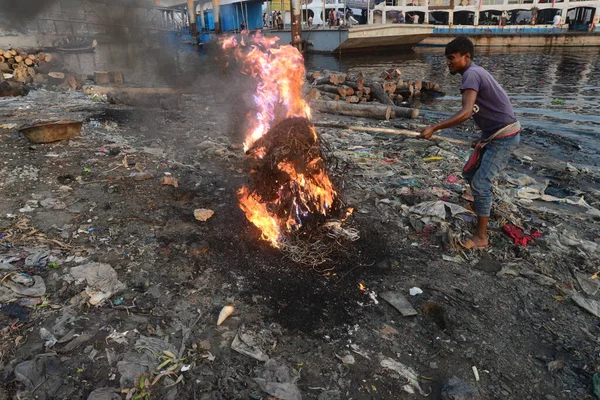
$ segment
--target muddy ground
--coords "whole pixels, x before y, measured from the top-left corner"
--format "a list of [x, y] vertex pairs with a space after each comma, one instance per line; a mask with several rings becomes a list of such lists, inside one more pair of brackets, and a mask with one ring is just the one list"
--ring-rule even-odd
[[[330, 399], [434, 399], [593, 399], [593, 376], [600, 366], [600, 320], [571, 302], [568, 291], [578, 287], [572, 272], [579, 270], [590, 275], [598, 270], [598, 253], [588, 253], [574, 247], [560, 254], [541, 238], [525, 247], [515, 245], [499, 231], [500, 217], [492, 217], [491, 248], [461, 252], [446, 246], [440, 235], [418, 232], [409, 224], [400, 204], [410, 206], [420, 201], [420, 194], [400, 192], [392, 177], [377, 175], [377, 165], [341, 154], [355, 146], [367, 147], [370, 155], [401, 162], [412, 153], [416, 164], [423, 156], [423, 147], [401, 137], [361, 135], [332, 128], [318, 130], [343, 160], [335, 172], [344, 177], [343, 195], [355, 211], [349, 223], [360, 231], [360, 240], [347, 244], [326, 263], [313, 267], [297, 264], [267, 244], [238, 208], [236, 192], [246, 180], [239, 133], [244, 113], [222, 112], [231, 108], [212, 89], [186, 98], [184, 110], [142, 110], [93, 102], [80, 93], [33, 92], [25, 99], [2, 100], [2, 123], [18, 123], [49, 116], [86, 118], [80, 137], [50, 144], [30, 144], [14, 129], [0, 129], [2, 162], [0, 214], [3, 254], [15, 257], [3, 274], [18, 271], [43, 277], [47, 289], [42, 305], [2, 308], [1, 381], [0, 398], [85, 399], [97, 388], [113, 388], [115, 392], [96, 393], [89, 398], [270, 399], [255, 378], [274, 379], [268, 369], [277, 367], [281, 398]], [[573, 193], [581, 189], [588, 204], [599, 207], [596, 169], [575, 175], [565, 172], [565, 163], [544, 155], [541, 134], [528, 130], [518, 156], [510, 161], [510, 169], [550, 178], [555, 189]], [[87, 286], [68, 278], [71, 268], [93, 261], [112, 266], [126, 289], [94, 307], [81, 292]], [[535, 227], [561, 226], [594, 243], [600, 236], [597, 219], [581, 217], [573, 207], [557, 205], [561, 213], [535, 213], [522, 208], [523, 223]], [[407, 318], [376, 295], [388, 290], [403, 293], [418, 313]], [[438, 166], [419, 178], [427, 188], [429, 179], [459, 173], [460, 164]], [[391, 358], [414, 370], [419, 381], [413, 383], [381, 362]], [[231, 349], [236, 333], [243, 338], [259, 360]], [[215, 324], [221, 308], [231, 303], [236, 310], [220, 327]], [[203, 223], [194, 218], [194, 209], [212, 209], [215, 215]], [[497, 274], [502, 267], [526, 269], [534, 274]], [[179, 180], [179, 187], [161, 183], [166, 172]], [[167, 365], [157, 368], [168, 348], [175, 356]], [[27, 377], [21, 373], [28, 360], [38, 369]], [[41, 248], [53, 251], [45, 258], [28, 257]], [[159, 372], [176, 363], [177, 368], [161, 377]], [[419, 287], [424, 293], [410, 297], [411, 287]], [[577, 148], [564, 150], [577, 162]], [[474, 224], [468, 220], [461, 225], [467, 232]], [[42, 327], [55, 338], [41, 338]], [[395, 206], [379, 201], [393, 196]], [[457, 197], [455, 203], [465, 206], [467, 201]], [[460, 263], [441, 256], [460, 257]], [[153, 173], [144, 180], [140, 171]], [[332, 119], [318, 114], [316, 120]], [[140, 385], [140, 375], [149, 381]], [[146, 344], [156, 338], [155, 347]]]

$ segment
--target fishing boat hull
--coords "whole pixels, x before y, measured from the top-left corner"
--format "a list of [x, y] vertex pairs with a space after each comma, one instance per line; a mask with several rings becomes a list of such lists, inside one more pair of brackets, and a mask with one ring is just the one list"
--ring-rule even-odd
[[[415, 46], [428, 37], [433, 33], [433, 26], [425, 25], [411, 25], [391, 24], [389, 25], [359, 25], [349, 28], [327, 28], [302, 30], [302, 38], [306, 44], [306, 51], [313, 53], [332, 53], [336, 54], [349, 53], [369, 53], [387, 50], [407, 50]], [[272, 30], [262, 32], [267, 36], [278, 36], [281, 43], [291, 43], [291, 30]]]

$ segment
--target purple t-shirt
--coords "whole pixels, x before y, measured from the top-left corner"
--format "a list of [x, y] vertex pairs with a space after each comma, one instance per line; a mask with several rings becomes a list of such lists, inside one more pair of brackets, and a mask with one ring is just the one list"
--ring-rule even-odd
[[478, 92], [473, 111], [473, 118], [478, 127], [482, 130], [482, 139], [485, 139], [500, 129], [517, 121], [511, 104], [507, 94], [500, 84], [494, 79], [490, 73], [483, 68], [473, 63], [471, 63], [467, 70], [463, 72], [462, 79], [461, 92], [468, 89], [472, 89]]

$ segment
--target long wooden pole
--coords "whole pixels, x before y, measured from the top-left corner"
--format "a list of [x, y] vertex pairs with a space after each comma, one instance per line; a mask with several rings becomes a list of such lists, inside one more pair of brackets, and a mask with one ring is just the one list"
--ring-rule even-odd
[[[314, 127], [320, 127], [342, 129], [364, 132], [381, 133], [387, 133], [399, 135], [406, 135], [415, 137], [420, 136], [419, 132], [401, 129], [383, 128], [350, 125], [337, 123], [325, 122], [313, 122]], [[431, 139], [435, 139], [444, 140], [452, 143], [464, 145], [471, 145], [471, 143], [462, 140], [439, 136], [435, 135]]]
[[291, 22], [291, 34], [292, 40], [291, 44], [299, 50], [302, 51], [301, 26], [301, 7], [300, 0], [290, 0]]

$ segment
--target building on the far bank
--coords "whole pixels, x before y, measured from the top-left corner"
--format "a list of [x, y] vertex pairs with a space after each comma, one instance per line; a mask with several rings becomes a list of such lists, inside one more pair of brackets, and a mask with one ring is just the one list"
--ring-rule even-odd
[[[554, 18], [558, 13], [561, 18], [561, 25], [553, 28], [578, 31], [587, 31], [597, 29], [600, 8], [599, 1], [581, 0], [459, 0], [385, 0], [374, 6], [371, 12], [371, 23], [392, 23], [395, 19], [395, 15], [402, 10], [406, 16], [418, 15], [421, 22], [427, 24], [433, 24], [442, 26], [485, 27], [484, 29], [503, 28], [514, 26], [519, 26], [521, 31], [534, 27], [544, 26], [551, 27]], [[406, 18], [409, 23], [411, 18]]]

